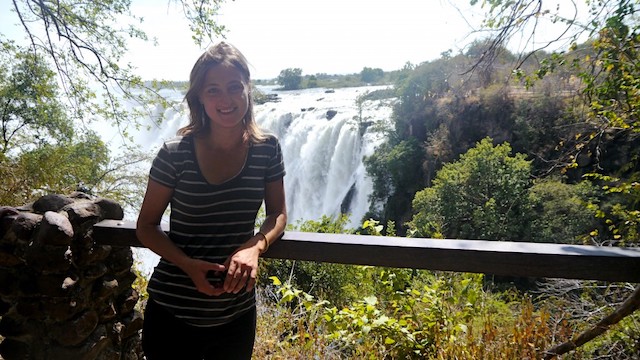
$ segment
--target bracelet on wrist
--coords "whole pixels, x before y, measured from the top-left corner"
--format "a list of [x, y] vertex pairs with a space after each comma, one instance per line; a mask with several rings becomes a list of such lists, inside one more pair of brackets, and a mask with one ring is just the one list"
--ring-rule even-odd
[[257, 235], [261, 235], [264, 240], [265, 244], [265, 247], [263, 251], [261, 251], [261, 254], [265, 253], [268, 249], [270, 244], [269, 243], [267, 236], [262, 232], [259, 232], [255, 234]]

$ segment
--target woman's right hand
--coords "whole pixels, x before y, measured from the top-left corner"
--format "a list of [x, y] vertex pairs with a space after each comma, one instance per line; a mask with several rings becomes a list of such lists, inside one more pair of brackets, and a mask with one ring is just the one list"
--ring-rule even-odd
[[215, 286], [207, 279], [208, 272], [223, 272], [226, 270], [225, 266], [221, 264], [213, 263], [202, 260], [189, 258], [189, 259], [181, 263], [179, 266], [191, 279], [199, 292], [211, 296], [219, 296], [225, 292], [221, 282], [219, 285]]

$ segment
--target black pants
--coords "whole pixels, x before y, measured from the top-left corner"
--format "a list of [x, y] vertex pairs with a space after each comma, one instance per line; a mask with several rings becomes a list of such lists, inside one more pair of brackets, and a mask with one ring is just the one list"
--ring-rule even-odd
[[242, 359], [251, 360], [255, 337], [256, 319], [256, 312], [255, 307], [251, 310], [229, 324], [208, 328], [193, 327], [177, 319], [169, 312], [149, 298], [145, 309], [142, 339], [142, 345], [147, 360], [207, 360], [220, 359], [229, 360]]

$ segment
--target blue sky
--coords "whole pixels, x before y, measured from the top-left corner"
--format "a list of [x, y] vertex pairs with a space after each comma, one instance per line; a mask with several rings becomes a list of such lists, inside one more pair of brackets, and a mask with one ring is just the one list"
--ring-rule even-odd
[[[400, 69], [407, 61], [415, 64], [437, 58], [441, 53], [450, 49], [456, 53], [479, 35], [472, 33], [482, 19], [480, 7], [469, 8], [469, 0], [237, 0], [224, 2], [217, 20], [227, 28], [226, 40], [239, 48], [251, 63], [253, 79], [275, 78], [285, 68], [301, 68], [304, 74], [326, 73], [339, 74], [360, 72], [363, 67], [381, 68], [386, 71]], [[130, 44], [130, 51], [126, 59], [132, 63], [144, 79], [158, 78], [173, 80], [186, 80], [193, 63], [203, 50], [194, 44], [185, 21], [181, 18], [179, 8], [167, 0], [132, 0], [132, 11], [145, 19], [143, 29], [158, 40], [158, 46], [136, 42]], [[16, 15], [7, 11], [11, 4], [11, 0], [0, 0], [0, 31], [4, 34], [15, 34]]]

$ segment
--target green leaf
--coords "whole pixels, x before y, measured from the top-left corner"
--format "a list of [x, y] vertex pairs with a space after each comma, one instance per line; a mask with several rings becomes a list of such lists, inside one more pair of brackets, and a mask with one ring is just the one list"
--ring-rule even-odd
[[370, 305], [375, 306], [378, 302], [378, 300], [376, 296], [367, 296], [369, 297], [365, 297], [364, 300], [367, 305]]

